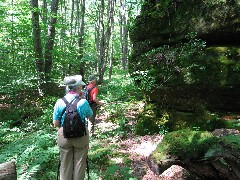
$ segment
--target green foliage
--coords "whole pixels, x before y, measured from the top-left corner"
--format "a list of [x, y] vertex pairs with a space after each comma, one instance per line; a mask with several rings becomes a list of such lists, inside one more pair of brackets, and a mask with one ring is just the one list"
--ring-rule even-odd
[[179, 158], [181, 160], [186, 161], [193, 160], [200, 157], [203, 157], [209, 147], [210, 147], [215, 143], [219, 141], [210, 133], [206, 131], [193, 131], [189, 129], [183, 129], [185, 130], [181, 130], [169, 133], [165, 136], [163, 140], [158, 146], [154, 152], [153, 157], [159, 162], [163, 159], [168, 157], [169, 155], [173, 157]]
[[[18, 100], [14, 100], [15, 106], [11, 110], [10, 108], [0, 109], [0, 115], [5, 120], [0, 123], [0, 148], [0, 162], [4, 162], [12, 159], [16, 161], [19, 179], [54, 179], [56, 176], [59, 156], [58, 155], [58, 148], [56, 144], [56, 130], [51, 128], [53, 107], [56, 101], [60, 97], [56, 96], [36, 97], [29, 93], [22, 93]], [[103, 99], [109, 101], [104, 107], [107, 113], [114, 118], [108, 119], [116, 124], [113, 128], [101, 133], [96, 138], [92, 138], [90, 146], [89, 156], [90, 174], [93, 179], [99, 179], [99, 177], [107, 177], [110, 175], [117, 179], [121, 179], [125, 177], [129, 179], [134, 179], [132, 176], [132, 171], [130, 167], [130, 161], [129, 157], [117, 151], [118, 146], [109, 143], [113, 139], [122, 138], [126, 137], [129, 129], [128, 125], [128, 120], [123, 113], [136, 103], [135, 95], [137, 92], [136, 87], [132, 85], [132, 81], [129, 76], [123, 77], [123, 73], [117, 72], [110, 83], [106, 83], [106, 88], [103, 86], [100, 87], [100, 95], [99, 99]], [[122, 163], [124, 163], [124, 167], [116, 162], [114, 158], [122, 158]], [[110, 167], [114, 167], [116, 165], [122, 168], [115, 171]], [[137, 99], [141, 96], [138, 92]], [[114, 93], [110, 94], [111, 91], [115, 91]], [[29, 92], [27, 88], [25, 92]], [[13, 102], [10, 98], [9, 102]]]
[[232, 119], [234, 120], [226, 121], [224, 122], [226, 127], [226, 128], [230, 128], [240, 130], [240, 119]]
[[224, 140], [226, 145], [232, 144], [236, 146], [238, 146], [239, 149], [240, 143], [240, 136], [238, 135], [229, 135], [225, 137], [223, 137], [223, 141]]
[[[153, 49], [143, 54], [138, 57], [133, 56], [131, 60], [136, 62], [130, 65], [130, 70], [132, 71], [132, 75], [135, 81], [140, 88], [144, 91], [150, 92], [156, 88], [171, 84], [178, 84], [180, 85], [184, 83], [194, 83], [194, 80], [190, 82], [188, 74], [191, 74], [191, 69], [195, 67], [199, 69], [205, 68], [199, 63], [194, 61], [192, 57], [200, 53], [205, 47], [205, 42], [201, 40], [196, 38], [196, 33], [190, 33], [185, 37], [189, 41], [185, 43], [180, 43], [173, 47], [165, 46]], [[133, 71], [132, 69], [138, 69]]]
[[168, 112], [161, 109], [155, 104], [153, 104], [149, 103], [148, 105], [144, 107], [144, 109], [140, 115], [139, 115], [136, 126], [135, 127], [135, 133], [140, 135], [151, 134], [159, 133], [160, 134], [165, 134], [168, 132], [168, 128], [166, 125], [170, 118]]
[[89, 157], [90, 161], [94, 163], [95, 165], [97, 164], [98, 166], [102, 166], [106, 165], [105, 166], [109, 164], [109, 160], [112, 155], [114, 146], [105, 147], [101, 147], [101, 144], [97, 144], [96, 146], [92, 146], [89, 153]]
[[183, 129], [188, 128], [195, 130], [209, 131], [213, 131], [214, 129], [226, 127], [225, 122], [221, 119], [219, 114], [218, 113], [214, 113], [206, 110], [204, 110], [201, 112], [185, 112], [177, 111], [171, 110], [173, 111], [169, 111], [170, 119], [169, 123], [167, 123], [167, 125], [170, 129], [171, 131]]
[[[0, 153], [0, 162], [3, 162], [15, 159], [17, 165], [18, 179], [31, 179], [35, 177], [37, 172], [42, 171], [46, 168], [53, 170], [51, 164], [56, 163], [55, 160], [58, 155], [58, 149], [55, 145], [55, 134], [48, 130], [42, 131], [38, 131], [34, 133], [28, 133], [28, 135], [21, 130], [16, 131], [16, 128], [14, 132], [18, 132], [18, 136], [13, 137], [12, 143], [8, 144], [1, 148]], [[0, 132], [1, 134], [2, 136], [2, 132]]]
[[[131, 77], [124, 71], [119, 71], [119, 70], [114, 72], [113, 77], [110, 82], [107, 80], [104, 81], [104, 87], [100, 86], [99, 89], [99, 99], [103, 99], [107, 101], [108, 102], [105, 106], [104, 104], [104, 109], [108, 117], [104, 121], [109, 121], [116, 124], [117, 125], [114, 131], [106, 132], [106, 134], [110, 134], [113, 136], [119, 135], [124, 136], [126, 135], [129, 129], [128, 123], [128, 119], [124, 116], [126, 116], [125, 113], [127, 110], [137, 110], [137, 108], [132, 107], [135, 106], [136, 102], [142, 99], [142, 92], [135, 86]], [[105, 136], [104, 132], [101, 136]]]
[[[46, 98], [42, 100], [39, 99], [34, 102], [38, 106], [32, 107], [32, 104], [27, 101], [23, 102], [19, 108], [18, 104], [15, 108], [9, 109], [1, 109], [0, 113], [3, 120], [0, 125], [0, 139], [1, 143], [0, 156], [0, 163], [11, 160], [16, 160], [18, 176], [19, 179], [39, 179], [40, 174], [42, 179], [54, 179], [56, 175], [58, 156], [58, 148], [55, 141], [56, 136], [56, 132], [50, 127], [52, 116], [52, 107], [49, 103], [53, 101], [50, 96], [47, 103]], [[6, 111], [8, 112], [6, 115]]]
[[134, 76], [134, 80], [137, 82], [139, 82], [138, 86], [139, 86], [142, 91], [151, 91], [155, 85], [156, 84], [156, 80], [153, 75], [152, 77], [151, 70], [149, 71], [137, 71], [133, 73]]
[[138, 87], [134, 85], [134, 81], [133, 80], [127, 72], [123, 70], [114, 70], [112, 79], [110, 80], [104, 80], [104, 87], [103, 89], [100, 85], [99, 90], [99, 92], [102, 92], [99, 95], [100, 98], [102, 98], [108, 102], [114, 102], [118, 103], [120, 100], [120, 104], [122, 102], [129, 102], [138, 100], [142, 98], [142, 93], [140, 92], [139, 91]]
[[[41, 98], [37, 97], [33, 99], [19, 102], [14, 108], [1, 109], [0, 114], [4, 119], [0, 124], [0, 162], [3, 162], [14, 159], [16, 161], [18, 174], [20, 179], [54, 179], [56, 176], [58, 160], [58, 148], [55, 141], [56, 137], [56, 130], [51, 128], [53, 106], [59, 96], [48, 96]], [[136, 86], [134, 86], [130, 77], [119, 75], [117, 71], [115, 76], [114, 74], [111, 84], [108, 79], [104, 84], [100, 86], [100, 98], [109, 101], [102, 107], [109, 118], [103, 120], [114, 123], [112, 127], [99, 129], [96, 130], [97, 136], [91, 137], [89, 155], [90, 175], [92, 179], [106, 178], [119, 179], [135, 179], [132, 173], [130, 155], [118, 151], [118, 146], [114, 143], [127, 137], [128, 133], [131, 129], [128, 118], [125, 113], [130, 110], [133, 111], [138, 110], [137, 104], [141, 96]], [[137, 120], [144, 125], [145, 129], [136, 124], [136, 128], [139, 128], [143, 134], [149, 134], [156, 133], [165, 134], [169, 131], [165, 124], [170, 120], [172, 115], [168, 111], [164, 111], [154, 104], [150, 104], [144, 108], [144, 113], [140, 115], [141, 119]], [[192, 141], [204, 150], [205, 136], [201, 135], [202, 141], [197, 142], [198, 135], [189, 133], [189, 137], [192, 137]], [[194, 149], [188, 141], [187, 136], [182, 135], [180, 143], [190, 148]], [[176, 143], [172, 147], [174, 153], [178, 155], [177, 150], [178, 143], [170, 138], [166, 141], [169, 143], [170, 141]], [[152, 123], [158, 128], [152, 130], [148, 125]], [[206, 118], [213, 119], [215, 118], [206, 115]], [[20, 119], [20, 124], [15, 123]], [[168, 146], [162, 146], [167, 150]], [[188, 153], [184, 151], [182, 156]], [[160, 154], [163, 156], [167, 156], [167, 154]], [[201, 154], [197, 149], [196, 153]], [[99, 113], [102, 113], [100, 108]], [[23, 94], [24, 98], [27, 96]]]
[[[89, 173], [95, 177], [92, 179], [98, 179], [98, 176], [102, 175], [102, 178], [113, 179], [132, 178], [134, 179], [132, 175], [132, 171], [130, 167], [126, 166], [124, 166], [119, 162], [114, 161], [115, 158], [120, 159], [125, 159], [125, 155], [120, 155], [122, 154], [117, 151], [118, 146], [114, 145], [115, 144], [108, 145], [108, 141], [105, 137], [104, 139], [95, 139], [91, 141], [91, 147], [89, 151], [89, 157], [90, 167], [91, 173]], [[126, 165], [130, 164], [129, 163], [128, 157], [125, 161], [121, 161], [122, 163], [126, 163]], [[102, 170], [101, 171], [100, 175], [98, 170]]]
[[106, 171], [104, 172], [103, 177], [105, 179], [114, 180], [118, 179], [116, 180], [124, 179], [135, 180], [137, 179], [132, 176], [132, 174], [133, 170], [131, 168], [127, 167], [122, 167], [119, 165], [115, 165], [108, 167]]

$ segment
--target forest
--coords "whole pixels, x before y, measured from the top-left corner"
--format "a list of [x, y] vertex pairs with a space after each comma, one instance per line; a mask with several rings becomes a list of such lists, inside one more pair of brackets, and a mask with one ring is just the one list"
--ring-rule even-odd
[[65, 95], [64, 76], [80, 74], [86, 83], [89, 75], [94, 74], [98, 77], [99, 99], [105, 102], [103, 106], [98, 106], [96, 121], [96, 135], [90, 138], [90, 148], [88, 154], [90, 180], [101, 179], [159, 180], [164, 179], [223, 179], [236, 180], [240, 179], [240, 92], [240, 0], [234, 0], [92, 0], [88, 1], [82, 0], [42, 0], [1, 0], [0, 5], [0, 160], [0, 179], [39, 180], [49, 180], [56, 179], [58, 174], [59, 150], [56, 140], [57, 129], [52, 126], [54, 103]]

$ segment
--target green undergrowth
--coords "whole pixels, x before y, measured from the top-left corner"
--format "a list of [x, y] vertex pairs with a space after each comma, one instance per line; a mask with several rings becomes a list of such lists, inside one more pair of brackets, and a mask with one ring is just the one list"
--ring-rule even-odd
[[90, 174], [92, 179], [99, 179], [100, 177], [104, 179], [135, 179], [133, 175], [132, 174], [133, 170], [131, 168], [131, 162], [129, 158], [129, 154], [122, 153], [118, 151], [119, 147], [112, 142], [108, 137], [108, 139], [104, 138], [102, 139], [97, 138], [93, 138], [91, 141], [91, 147], [89, 151], [89, 160]]
[[[16, 162], [18, 180], [49, 180], [56, 179], [59, 159], [59, 151], [56, 142], [56, 129], [52, 128], [52, 118], [53, 106], [60, 95], [40, 97], [34, 95], [28, 94], [27, 97], [23, 93], [23, 96], [19, 96], [19, 101], [8, 99], [12, 104], [4, 108], [0, 109], [1, 122], [0, 123], [0, 164], [12, 160]], [[119, 71], [114, 73], [111, 80], [107, 79], [99, 87], [99, 99], [106, 102], [104, 106], [98, 111], [98, 115], [103, 117], [102, 121], [112, 123], [113, 127], [105, 129], [99, 128], [95, 137], [91, 137], [89, 155], [89, 163], [91, 180], [102, 178], [103, 179], [137, 179], [132, 175], [131, 162], [129, 158], [129, 154], [119, 152], [117, 142], [121, 139], [126, 138], [128, 133], [132, 129], [128, 125], [129, 121], [125, 114], [126, 111], [138, 109], [134, 106], [142, 99], [142, 95], [134, 85], [130, 77], [124, 72]]]
[[[159, 134], [168, 134], [170, 131], [169, 127], [173, 127], [173, 123], [182, 125], [179, 128], [185, 127], [184, 118], [192, 119], [192, 126], [188, 126], [194, 131], [189, 134], [184, 133], [178, 134], [173, 134], [164, 140], [166, 146], [158, 147], [160, 151], [168, 150], [169, 146], [173, 150], [172, 154], [184, 157], [189, 151], [185, 150], [178, 152], [182, 147], [195, 152], [194, 158], [200, 155], [205, 148], [206, 143], [211, 143], [211, 137], [207, 132], [203, 133], [198, 131], [209, 128], [224, 127], [218, 123], [222, 115], [209, 113], [202, 113], [206, 123], [200, 121], [190, 113], [184, 112], [175, 113], [149, 104], [145, 106], [143, 111], [135, 121], [133, 127], [131, 120], [126, 116], [127, 112], [131, 112], [137, 115], [139, 111], [139, 106], [143, 107], [144, 103], [142, 102], [143, 98], [139, 90], [134, 84], [131, 78], [123, 72], [115, 72], [111, 80], [107, 79], [99, 87], [99, 99], [106, 101], [105, 105], [98, 109], [98, 114], [106, 124], [113, 124], [108, 127], [97, 127], [95, 136], [91, 137], [89, 155], [90, 176], [92, 180], [103, 179], [136, 179], [133, 175], [133, 171], [129, 154], [119, 151], [118, 142], [127, 138], [130, 132], [142, 135], [158, 133]], [[0, 109], [1, 120], [0, 125], [0, 163], [12, 160], [16, 162], [18, 175], [18, 179], [49, 180], [56, 179], [59, 156], [59, 151], [56, 142], [56, 129], [51, 128], [52, 120], [52, 113], [54, 104], [60, 95], [41, 97], [34, 96], [25, 100], [23, 96], [19, 97], [20, 101], [13, 100], [10, 108], [6, 107]], [[235, 123], [228, 121], [224, 122], [225, 127], [231, 128], [234, 127], [239, 127], [239, 120], [236, 115]], [[158, 153], [156, 157], [163, 157], [168, 155], [163, 153]], [[173, 121], [174, 117], [178, 119]], [[190, 143], [194, 143], [195, 147]], [[200, 147], [199, 151], [196, 147]]]
[[15, 161], [17, 170], [18, 179], [22, 180], [29, 179], [37, 179], [35, 180], [43, 179], [47, 179], [51, 180], [56, 178], [56, 173], [59, 153], [56, 144], [56, 130], [50, 125], [52, 117], [51, 113], [53, 106], [52, 102], [57, 98], [48, 97], [50, 98], [31, 98], [32, 100], [21, 101], [21, 103], [11, 104], [12, 108], [4, 108], [0, 109], [0, 113], [2, 120], [0, 124], [0, 163], [11, 161]]

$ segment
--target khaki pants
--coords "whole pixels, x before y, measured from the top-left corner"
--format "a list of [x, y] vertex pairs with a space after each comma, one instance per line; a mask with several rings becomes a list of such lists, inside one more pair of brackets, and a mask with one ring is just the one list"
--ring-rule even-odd
[[86, 168], [86, 160], [88, 152], [89, 146], [89, 133], [87, 129], [87, 135], [82, 137], [76, 138], [68, 138], [68, 139], [63, 137], [63, 129], [62, 127], [58, 130], [57, 137], [57, 143], [59, 147], [60, 153], [60, 159], [61, 163], [60, 168], [60, 180], [84, 180]]

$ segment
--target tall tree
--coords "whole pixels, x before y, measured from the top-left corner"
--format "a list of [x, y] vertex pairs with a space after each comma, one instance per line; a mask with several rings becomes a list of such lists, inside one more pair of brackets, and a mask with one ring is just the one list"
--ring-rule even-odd
[[82, 60], [84, 51], [84, 38], [85, 22], [84, 24], [85, 18], [85, 0], [81, 0], [80, 3], [81, 11], [79, 12], [78, 13], [80, 21], [79, 20], [78, 37], [78, 47], [79, 45], [78, 57], [79, 63], [80, 61], [79, 73], [82, 74], [84, 80], [85, 76], [84, 78], [85, 72], [85, 62]]
[[32, 9], [32, 18], [33, 36], [33, 40], [35, 53], [37, 72], [38, 70], [40, 81], [40, 91], [38, 92], [42, 92], [41, 91], [45, 82], [49, 82], [52, 65], [52, 54], [54, 45], [55, 31], [55, 27], [57, 20], [58, 0], [52, 0], [51, 5], [51, 14], [48, 27], [48, 31], [46, 39], [45, 49], [45, 53], [43, 56], [43, 50], [41, 38], [41, 28], [39, 24], [39, 19], [40, 15], [39, 10], [38, 0], [33, 0], [31, 1]]
[[[111, 80], [112, 73], [113, 69], [114, 55], [114, 36], [112, 35], [110, 47], [109, 63], [109, 79]], [[112, 26], [112, 32], [114, 32], [114, 26]], [[114, 24], [114, 20], [113, 18], [113, 22]]]
[[[67, 74], [78, 73], [85, 75], [95, 72], [99, 74], [100, 83], [102, 82], [105, 71], [109, 69], [110, 75], [113, 59], [115, 64], [121, 62], [123, 58], [120, 57], [119, 46], [123, 47], [124, 40], [124, 32], [122, 28], [122, 39], [120, 44], [119, 37], [119, 25], [124, 24], [125, 20], [115, 24], [113, 20], [117, 22], [119, 15], [118, 11], [120, 1], [129, 4], [133, 4], [134, 9], [139, 3], [135, 0], [101, 0], [97, 1], [75, 0], [65, 0], [58, 2], [60, 0], [45, 0], [41, 1], [35, 0], [31, 0], [30, 3], [26, 0], [21, 0], [21, 3], [13, 0], [5, 0], [0, 8], [2, 13], [0, 22], [1, 26], [1, 37], [8, 37], [6, 38], [0, 38], [1, 47], [0, 47], [2, 59], [8, 59], [13, 61], [5, 61], [1, 62], [9, 67], [9, 74], [11, 69], [18, 71], [11, 74], [15, 77], [17, 72], [19, 79], [26, 79], [34, 83], [32, 87], [36, 87], [35, 80], [37, 74], [39, 81], [39, 90], [43, 89], [48, 90], [48, 86], [43, 86], [45, 82], [49, 82], [51, 75], [51, 80], [58, 81]], [[32, 22], [28, 19], [29, 11], [32, 11]], [[58, 13], [58, 3], [61, 5]], [[127, 9], [125, 14], [130, 15]], [[112, 34], [114, 28], [114, 40]], [[128, 9], [128, 5], [124, 8]], [[127, 54], [122, 50], [123, 54]], [[124, 25], [121, 27], [128, 27]]]
[[57, 13], [59, 0], [52, 0], [51, 5], [51, 12], [50, 21], [48, 26], [48, 30], [47, 39], [45, 47], [45, 79], [47, 83], [50, 79], [50, 75], [52, 66], [52, 57], [54, 44], [56, 24], [57, 20]]
[[121, 46], [120, 47], [122, 67], [124, 70], [126, 69], [128, 53], [128, 33], [127, 20], [127, 16], [126, 1], [124, 0], [120, 0], [120, 8], [119, 12], [120, 20], [119, 19], [120, 25], [119, 24], [120, 30], [120, 42]]
[[[112, 32], [113, 20], [115, 12], [115, 7], [116, 1], [114, 0], [108, 0], [107, 4], [106, 5], [104, 0], [101, 0], [101, 3], [99, 7], [100, 11], [99, 9], [98, 20], [96, 26], [96, 48], [98, 52], [98, 69], [99, 79], [99, 83], [102, 83], [105, 71], [106, 71], [106, 66], [108, 55], [109, 43]], [[106, 16], [104, 16], [105, 11], [104, 11], [106, 8], [107, 5], [107, 9]]]
[[42, 47], [41, 36], [40, 38], [41, 31], [39, 23], [39, 11], [38, 0], [32, 0], [31, 3], [33, 9], [32, 12], [32, 20], [33, 38], [33, 42], [35, 53], [36, 65], [37, 71], [39, 75], [39, 80], [40, 78], [38, 85], [39, 94], [42, 95], [43, 84], [44, 80], [44, 61]]

